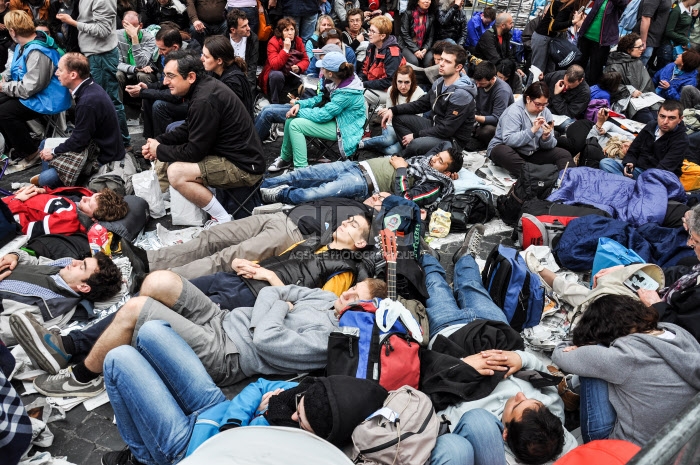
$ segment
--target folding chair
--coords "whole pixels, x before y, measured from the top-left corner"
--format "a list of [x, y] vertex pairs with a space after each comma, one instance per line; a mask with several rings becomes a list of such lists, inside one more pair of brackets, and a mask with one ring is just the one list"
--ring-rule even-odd
[[252, 215], [253, 208], [263, 205], [262, 199], [260, 193], [260, 188], [264, 178], [261, 178], [256, 184], [250, 187], [243, 187], [224, 189], [216, 188], [216, 197], [225, 209], [231, 215], [233, 219], [241, 219]]
[[66, 127], [66, 112], [61, 112], [54, 115], [41, 115], [45, 122], [44, 127], [44, 138], [47, 139], [51, 137], [68, 137], [68, 134], [64, 128]]

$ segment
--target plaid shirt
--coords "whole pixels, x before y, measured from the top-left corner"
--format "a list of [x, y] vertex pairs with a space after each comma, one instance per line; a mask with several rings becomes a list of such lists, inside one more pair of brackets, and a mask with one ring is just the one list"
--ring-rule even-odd
[[88, 176], [92, 174], [95, 167], [96, 161], [99, 153], [99, 149], [95, 142], [91, 141], [88, 147], [83, 152], [70, 152], [59, 154], [54, 154], [54, 158], [49, 162], [50, 166], [56, 169], [59, 177], [64, 186], [74, 186], [82, 173]]

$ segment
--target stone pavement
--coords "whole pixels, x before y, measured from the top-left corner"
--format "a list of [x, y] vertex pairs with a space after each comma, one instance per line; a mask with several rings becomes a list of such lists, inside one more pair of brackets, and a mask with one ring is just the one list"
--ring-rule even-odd
[[[69, 462], [81, 465], [98, 465], [103, 454], [109, 451], [121, 449], [125, 446], [113, 421], [113, 411], [109, 403], [89, 412], [81, 404], [68, 412], [65, 420], [53, 422], [49, 426], [55, 437], [53, 445], [45, 449], [34, 449], [29, 453], [33, 455], [36, 450], [45, 450], [56, 456], [66, 456]], [[453, 269], [452, 256], [461, 245], [464, 234], [453, 234], [445, 242], [439, 250], [441, 261], [447, 272], [449, 282], [451, 282]], [[40, 173], [40, 166], [29, 170], [4, 176], [0, 181], [0, 187], [10, 190], [11, 182], [27, 182], [34, 175]], [[484, 240], [480, 257], [484, 260], [495, 244], [501, 243], [512, 245], [509, 231], [488, 236]], [[275, 142], [263, 145], [268, 166], [279, 153], [282, 137]], [[140, 146], [145, 142], [142, 136], [142, 126], [129, 126], [134, 147], [139, 151]], [[252, 378], [223, 389], [228, 398], [232, 397], [257, 378]], [[147, 226], [148, 231], [154, 229], [158, 223], [170, 229], [175, 228], [170, 223], [169, 216], [156, 220], [151, 220]], [[31, 395], [22, 397], [26, 405], [32, 402], [38, 395]], [[133, 108], [126, 107], [128, 118], [138, 117]], [[23, 389], [19, 383], [15, 385], [20, 393]]]

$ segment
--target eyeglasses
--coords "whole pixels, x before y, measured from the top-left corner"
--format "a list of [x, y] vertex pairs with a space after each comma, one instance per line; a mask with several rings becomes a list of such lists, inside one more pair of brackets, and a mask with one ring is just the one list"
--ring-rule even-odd
[[169, 73], [165, 73], [165, 77], [171, 80], [175, 79], [176, 77], [180, 77], [180, 75], [179, 74]]
[[368, 34], [378, 34], [380, 33], [376, 30], [374, 30], [370, 28], [368, 31]]
[[321, 34], [321, 38], [324, 39], [324, 40], [329, 38], [329, 36], [333, 36], [334, 37], [339, 38], [340, 36], [339, 32], [334, 28], [324, 32]]
[[640, 45], [631, 47], [634, 49], [643, 49], [645, 47], [644, 44], [642, 44]]
[[531, 100], [530, 103], [534, 105], [537, 108], [544, 108], [548, 106], [548, 102], [544, 103], [542, 103]]

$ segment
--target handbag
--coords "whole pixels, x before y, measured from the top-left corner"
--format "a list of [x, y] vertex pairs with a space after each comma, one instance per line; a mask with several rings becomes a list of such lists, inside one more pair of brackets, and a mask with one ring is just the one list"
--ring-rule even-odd
[[555, 63], [558, 69], [564, 69], [573, 64], [580, 61], [582, 54], [575, 44], [571, 43], [566, 37], [557, 36], [552, 38], [549, 43], [549, 50], [548, 50], [550, 59]]
[[257, 0], [257, 4], [259, 20], [259, 27], [257, 33], [259, 41], [267, 41], [271, 37], [273, 30], [266, 12], [260, 0]]
[[292, 66], [296, 65], [303, 60], [306, 55], [306, 52], [301, 50], [291, 49], [288, 55], [289, 55], [287, 60], [282, 71], [285, 76], [289, 76], [292, 71], [291, 70]]
[[598, 241], [596, 252], [593, 263], [590, 286], [593, 287], [593, 278], [600, 270], [619, 265], [627, 265], [635, 263], [645, 263], [645, 260], [640, 257], [637, 253], [629, 249], [612, 239], [604, 237], [600, 237]]

